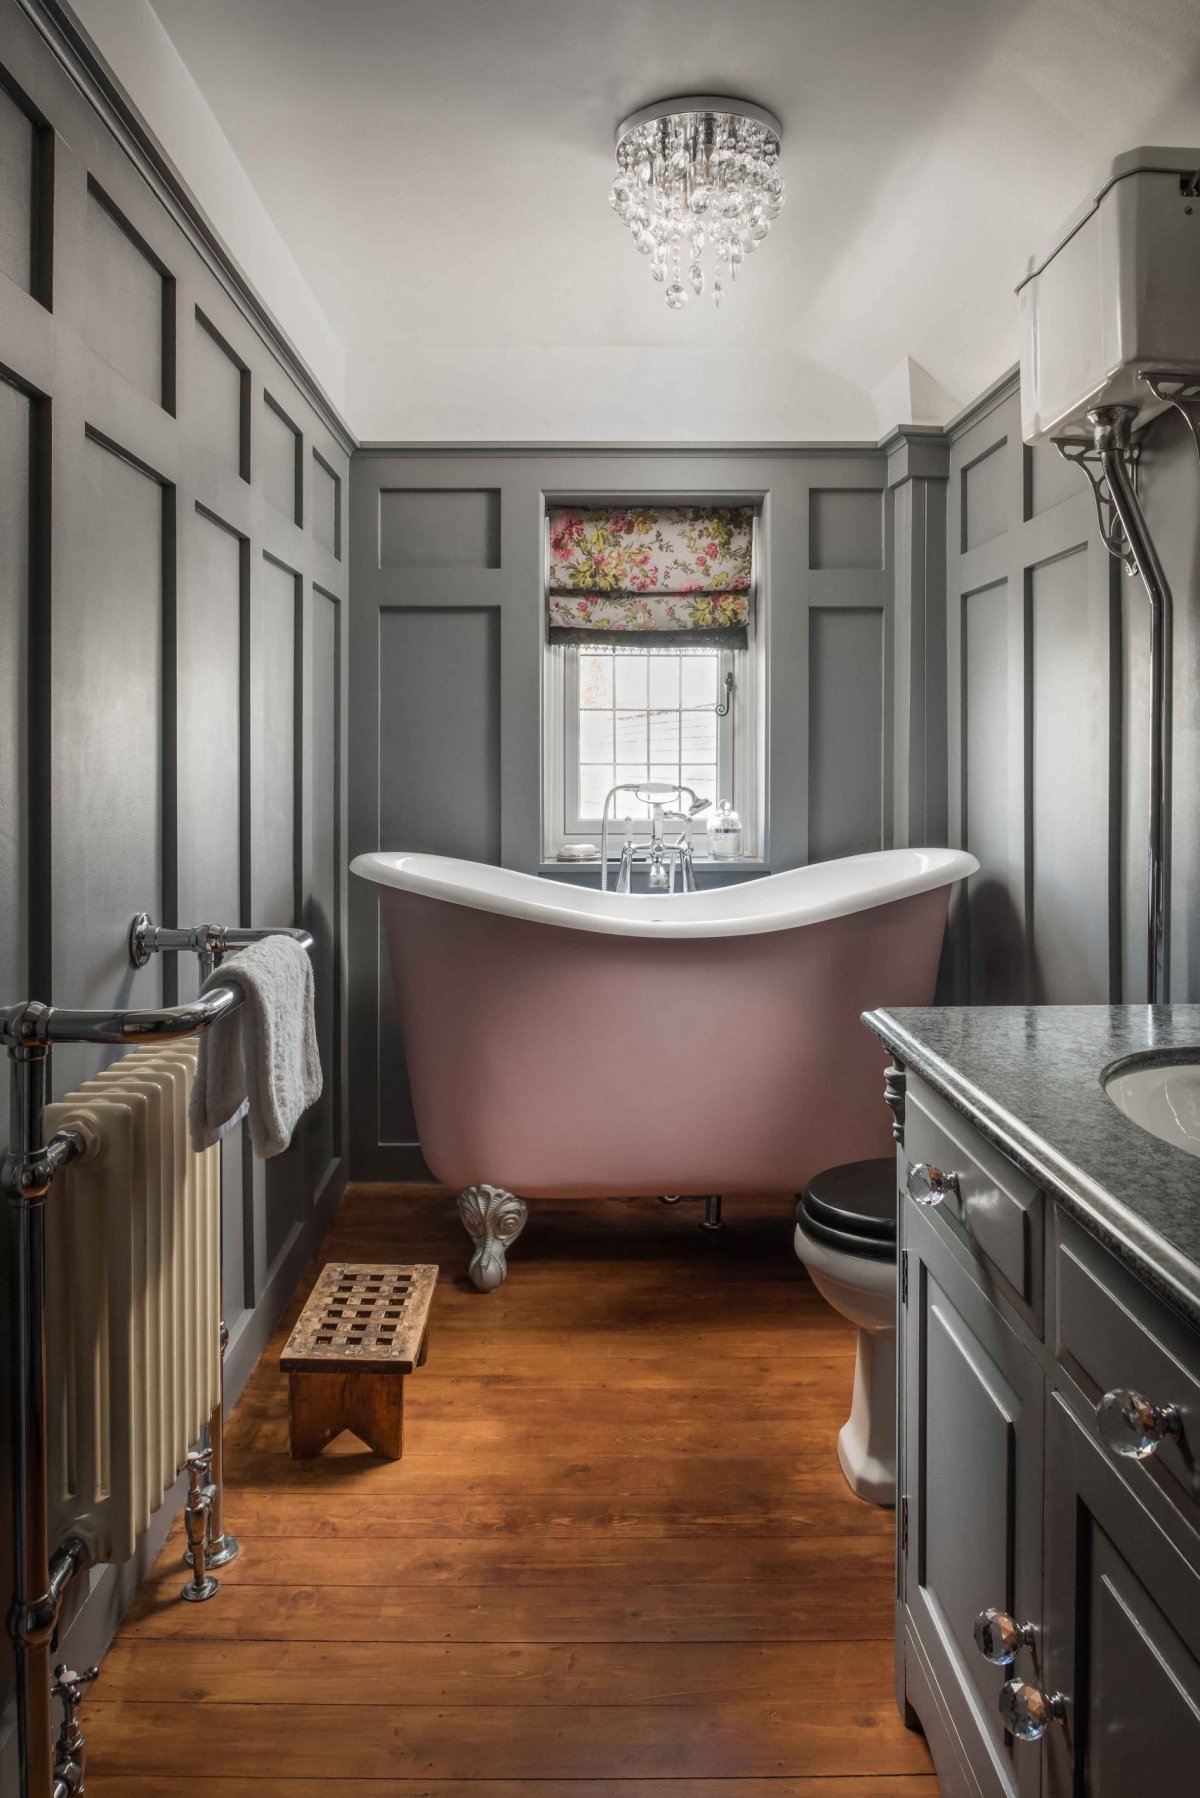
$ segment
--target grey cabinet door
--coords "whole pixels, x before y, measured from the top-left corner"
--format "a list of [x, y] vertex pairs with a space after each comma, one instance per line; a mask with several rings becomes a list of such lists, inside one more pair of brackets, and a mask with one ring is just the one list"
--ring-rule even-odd
[[985, 1798], [1036, 1798], [1041, 1783], [1039, 1750], [1010, 1740], [998, 1720], [998, 1696], [1006, 1673], [983, 1660], [973, 1641], [974, 1619], [988, 1605], [1008, 1610], [1023, 1621], [1040, 1610], [1044, 1387], [1041, 1367], [1004, 1321], [936, 1224], [907, 1201], [904, 1207], [904, 1243], [908, 1256], [908, 1301], [903, 1313], [908, 1541], [902, 1580], [909, 1627], [918, 1637]]
[[1046, 1738], [1047, 1798], [1179, 1798], [1200, 1791], [1200, 1575], [1136, 1497], [1137, 1466], [1127, 1481], [1074, 1419], [1062, 1397], [1051, 1398], [1047, 1437], [1046, 1604], [1042, 1670], [1047, 1688], [1065, 1695], [1066, 1720]]

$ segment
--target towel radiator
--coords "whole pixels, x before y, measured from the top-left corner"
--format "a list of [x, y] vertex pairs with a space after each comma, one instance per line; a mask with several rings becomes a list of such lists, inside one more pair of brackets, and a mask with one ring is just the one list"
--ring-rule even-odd
[[[71, 1798], [83, 1783], [83, 1738], [73, 1714], [83, 1679], [60, 1668], [57, 1689], [70, 1713], [55, 1749], [52, 1727], [51, 1659], [64, 1598], [72, 1580], [92, 1563], [93, 1549], [77, 1534], [51, 1547], [46, 1364], [46, 1197], [58, 1171], [89, 1152], [86, 1130], [68, 1125], [44, 1141], [48, 1062], [54, 1044], [164, 1045], [202, 1033], [242, 1003], [240, 989], [231, 983], [215, 986], [187, 1005], [141, 1009], [73, 1010], [30, 1001], [0, 1009], [0, 1045], [7, 1049], [10, 1068], [10, 1144], [0, 1178], [8, 1197], [11, 1230], [10, 1313], [13, 1348], [13, 1494], [14, 1583], [8, 1625], [15, 1652], [20, 1798]], [[193, 931], [166, 931], [143, 921], [147, 950], [192, 949], [206, 972], [228, 948], [277, 933], [200, 927]], [[203, 1460], [192, 1456], [189, 1471], [192, 1486], [189, 1530], [201, 1572], [205, 1556], [204, 1537], [192, 1531], [193, 1516], [202, 1518], [212, 1497]], [[288, 930], [308, 948], [313, 941], [306, 931]], [[138, 919], [129, 939], [135, 961]]]

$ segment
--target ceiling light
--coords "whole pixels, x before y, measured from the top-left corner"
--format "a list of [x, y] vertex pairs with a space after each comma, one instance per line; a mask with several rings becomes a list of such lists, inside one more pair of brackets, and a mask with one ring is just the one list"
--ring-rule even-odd
[[779, 120], [759, 106], [726, 97], [686, 96], [645, 107], [619, 125], [616, 141], [617, 174], [610, 195], [611, 205], [630, 230], [639, 253], [648, 259], [652, 279], [664, 284], [667, 305], [676, 312], [706, 289], [706, 259], [711, 268], [710, 290], [719, 307], [727, 279], [736, 281], [742, 261], [765, 239], [784, 202], [784, 184], [777, 167], [782, 135]]

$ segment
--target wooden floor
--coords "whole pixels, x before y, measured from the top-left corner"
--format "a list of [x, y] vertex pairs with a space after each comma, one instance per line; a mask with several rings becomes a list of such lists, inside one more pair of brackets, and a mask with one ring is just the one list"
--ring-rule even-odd
[[210, 1604], [179, 1603], [181, 1535], [174, 1535], [111, 1651], [85, 1713], [91, 1798], [171, 1798], [200, 1775], [209, 1798], [520, 1798], [936, 1798], [925, 1742], [899, 1724], [892, 1696], [892, 1515], [857, 1502], [842, 1481], [833, 1444], [850, 1392], [854, 1336], [815, 1293], [792, 1256], [787, 1206], [730, 1202], [720, 1238], [697, 1229], [698, 1206], [614, 1201], [534, 1206], [504, 1289], [485, 1298], [464, 1281], [466, 1239], [446, 1198], [376, 1187], [352, 1189], [319, 1259], [440, 1262], [428, 1365], [407, 1382], [406, 1455], [382, 1464], [345, 1436], [311, 1464], [288, 1460], [286, 1386], [275, 1363], [304, 1293], [297, 1297], [230, 1423], [228, 1519], [244, 1547]]

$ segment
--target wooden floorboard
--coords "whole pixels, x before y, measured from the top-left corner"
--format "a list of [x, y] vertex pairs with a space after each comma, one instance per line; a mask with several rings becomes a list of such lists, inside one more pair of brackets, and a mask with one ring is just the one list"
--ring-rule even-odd
[[[820, 1300], [791, 1255], [788, 1207], [778, 1200], [731, 1203], [727, 1231], [714, 1239], [695, 1229], [695, 1208], [599, 1201], [534, 1206], [504, 1289], [481, 1297], [463, 1280], [465, 1238], [442, 1195], [354, 1188], [229, 1424], [227, 1518], [244, 1545], [210, 1604], [183, 1606], [178, 1529], [142, 1589], [86, 1706], [90, 1792], [97, 1798], [163, 1798], [203, 1770], [209, 1798], [313, 1798], [339, 1792], [386, 1798], [934, 1798], [937, 1788], [923, 1739], [901, 1727], [892, 1698], [892, 1520], [847, 1491], [833, 1445], [849, 1399], [854, 1335]], [[381, 1463], [345, 1436], [315, 1462], [293, 1463], [287, 1454], [287, 1393], [277, 1356], [320, 1263], [333, 1260], [438, 1261], [429, 1364], [407, 1381], [405, 1458]]]

